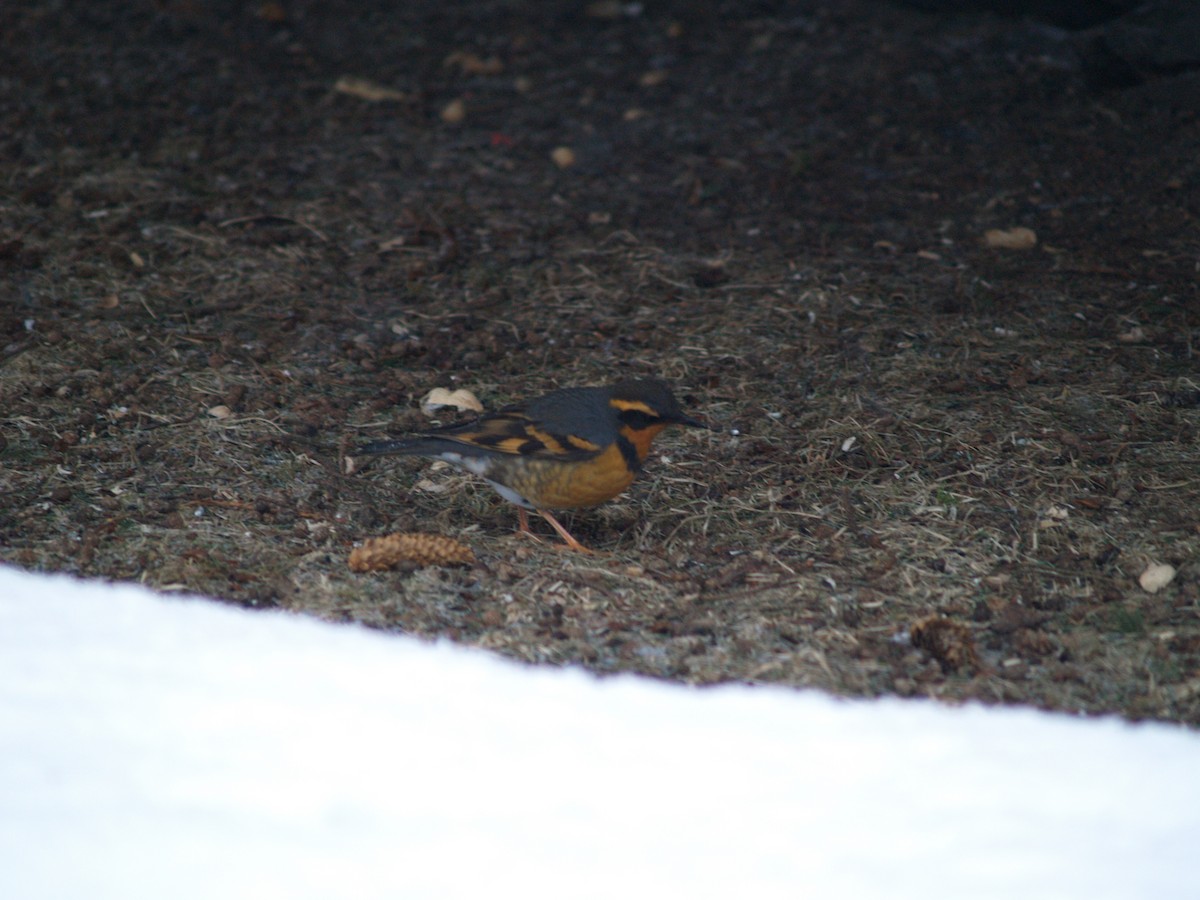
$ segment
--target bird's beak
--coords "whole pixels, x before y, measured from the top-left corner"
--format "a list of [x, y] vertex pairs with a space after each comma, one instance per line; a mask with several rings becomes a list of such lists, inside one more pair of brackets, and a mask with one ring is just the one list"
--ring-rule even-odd
[[673, 420], [674, 423], [690, 427], [698, 428], [706, 430], [714, 430], [712, 426], [692, 418], [684, 416], [681, 416]]

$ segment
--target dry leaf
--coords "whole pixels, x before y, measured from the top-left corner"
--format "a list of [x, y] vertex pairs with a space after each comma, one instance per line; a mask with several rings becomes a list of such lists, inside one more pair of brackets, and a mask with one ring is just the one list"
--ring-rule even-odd
[[560, 146], [551, 151], [550, 157], [554, 164], [561, 169], [565, 169], [573, 166], [576, 162], [576, 155], [573, 150], [568, 147]]
[[459, 124], [465, 119], [466, 113], [466, 107], [463, 99], [455, 99], [446, 105], [440, 114], [443, 121], [448, 124]]
[[597, 0], [586, 7], [585, 13], [588, 17], [603, 20], [615, 20], [622, 17], [624, 4], [616, 0]]
[[457, 66], [464, 75], [496, 75], [502, 73], [504, 68], [503, 63], [498, 57], [494, 56], [483, 59], [476, 54], [464, 51], [454, 51], [443, 60], [443, 67], [450, 67]]
[[1037, 245], [1038, 240], [1035, 232], [1031, 229], [1024, 227], [1016, 227], [1008, 230], [996, 229], [990, 229], [986, 231], [983, 238], [985, 245], [992, 248], [1018, 250], [1025, 250], [1030, 249]]
[[341, 76], [334, 85], [334, 91], [352, 96], [371, 102], [392, 101], [401, 101], [406, 99], [406, 95], [401, 92], [378, 84], [367, 79], [348, 76]]
[[414, 484], [414, 490], [429, 494], [436, 495], [447, 493], [450, 488], [445, 484], [439, 483], [427, 478], [421, 478]]
[[1170, 583], [1178, 572], [1172, 565], [1161, 563], [1151, 563], [1141, 574], [1138, 580], [1142, 589], [1150, 593], [1155, 593]]
[[1043, 511], [1037, 525], [1039, 529], [1046, 529], [1060, 526], [1070, 518], [1070, 512], [1066, 507], [1055, 504]]
[[460, 389], [452, 391], [439, 387], [431, 390], [420, 402], [421, 411], [427, 416], [433, 416], [441, 409], [448, 407], [466, 411], [483, 412], [483, 406], [477, 398], [470, 390]]
[[276, 0], [268, 0], [268, 2], [264, 2], [259, 5], [255, 13], [260, 20], [273, 24], [284, 24], [287, 20], [287, 13], [284, 5]]

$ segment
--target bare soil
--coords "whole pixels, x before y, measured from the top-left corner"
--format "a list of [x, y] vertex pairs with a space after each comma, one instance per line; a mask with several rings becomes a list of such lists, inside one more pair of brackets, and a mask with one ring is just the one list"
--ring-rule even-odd
[[[874, 3], [553, 4], [447, 3], [15, 3], [0, 9], [0, 558], [25, 568], [123, 580], [487, 648], [515, 659], [703, 684], [741, 682], [817, 687], [847, 696], [920, 695], [1200, 724], [1200, 291], [1200, 124], [1195, 106], [1156, 83], [1098, 94], [1085, 80], [1074, 36], [1032, 23], [986, 17], [934, 18]], [[360, 441], [429, 427], [417, 402], [432, 386], [469, 387], [490, 407], [551, 389], [653, 373], [672, 380], [688, 411], [718, 428], [664, 435], [643, 477], [619, 500], [563, 519], [595, 556], [569, 554], [513, 533], [514, 511], [482, 484], [419, 460], [382, 460], [348, 474], [342, 457]], [[357, 541], [395, 531], [438, 532], [471, 545], [476, 564], [355, 574], [346, 561]], [[985, 232], [1023, 228], [1037, 236], [1025, 249], [988, 246]], [[1173, 581], [1151, 593], [1138, 580], [1152, 562], [1177, 568]]]

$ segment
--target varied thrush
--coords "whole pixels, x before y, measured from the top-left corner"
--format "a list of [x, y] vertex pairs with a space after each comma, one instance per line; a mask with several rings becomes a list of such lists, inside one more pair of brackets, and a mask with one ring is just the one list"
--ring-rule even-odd
[[534, 510], [546, 519], [571, 549], [588, 552], [548, 511], [596, 506], [627, 490], [646, 461], [653, 438], [668, 425], [709, 427], [683, 414], [668, 384], [658, 379], [624, 380], [609, 386], [560, 389], [524, 403], [515, 404], [465, 423], [452, 425], [419, 436], [371, 443], [359, 448], [358, 453], [414, 455], [438, 458], [486, 479], [500, 495], [517, 506], [520, 530], [529, 534], [527, 510]]

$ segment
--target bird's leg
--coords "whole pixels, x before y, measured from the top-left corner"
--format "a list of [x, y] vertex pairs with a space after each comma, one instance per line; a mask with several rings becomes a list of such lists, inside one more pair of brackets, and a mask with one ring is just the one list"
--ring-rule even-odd
[[[549, 513], [543, 510], [536, 510], [548, 522], [563, 539], [566, 545], [560, 549], [568, 549], [588, 554], [593, 552], [580, 543]], [[533, 533], [529, 527], [527, 512], [525, 508], [517, 506], [518, 518], [518, 532], [526, 535], [538, 542], [542, 542], [540, 537]]]
[[544, 510], [536, 510], [555, 530], [562, 538], [569, 549], [587, 554], [591, 554], [593, 552], [577, 541], [551, 514]]
[[540, 543], [540, 539], [530, 530], [527, 513], [525, 507], [517, 506], [518, 522], [518, 532], [527, 535]]

